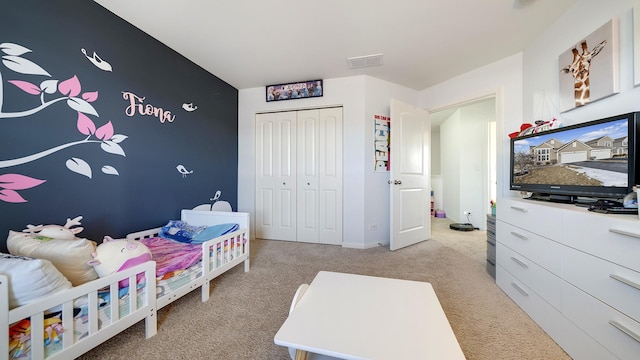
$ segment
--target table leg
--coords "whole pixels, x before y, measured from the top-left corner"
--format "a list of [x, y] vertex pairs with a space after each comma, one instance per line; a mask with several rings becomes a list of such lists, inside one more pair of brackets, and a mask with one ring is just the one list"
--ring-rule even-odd
[[306, 360], [307, 358], [307, 352], [303, 350], [297, 349], [296, 352], [295, 356], [295, 360]]

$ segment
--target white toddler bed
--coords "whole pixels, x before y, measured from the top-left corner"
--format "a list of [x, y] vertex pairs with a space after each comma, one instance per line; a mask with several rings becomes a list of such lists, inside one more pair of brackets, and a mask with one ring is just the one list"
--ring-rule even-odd
[[[169, 279], [165, 282], [159, 279], [156, 292], [157, 296], [157, 310], [197, 288], [201, 288], [203, 302], [208, 301], [210, 294], [210, 281], [240, 263], [244, 263], [244, 271], [248, 272], [250, 268], [249, 213], [193, 210], [181, 210], [181, 220], [193, 226], [209, 226], [225, 224], [238, 224], [238, 230], [217, 237], [201, 243], [201, 259], [197, 264], [186, 270], [181, 274]], [[141, 240], [160, 236], [161, 227], [132, 233], [127, 235], [127, 239]]]
[[[0, 359], [16, 358], [37, 360], [44, 359], [73, 359], [90, 350], [143, 319], [146, 325], [146, 339], [157, 333], [156, 308], [156, 291], [153, 281], [146, 280], [155, 278], [155, 262], [150, 261], [105, 277], [94, 280], [70, 289], [56, 292], [27, 304], [9, 310], [9, 282], [7, 276], [0, 274]], [[57, 328], [48, 332], [56, 331], [54, 339], [46, 336], [47, 318], [53, 311], [57, 314]], [[26, 330], [20, 334], [15, 333], [16, 325], [12, 335], [9, 329], [18, 323]], [[16, 350], [16, 340], [22, 334], [21, 348]], [[119, 283], [124, 280], [137, 285], [124, 287]], [[24, 327], [25, 321], [29, 331]], [[138, 275], [144, 273], [144, 277]]]
[[[156, 278], [156, 261], [150, 261], [83, 284], [73, 288], [48, 295], [25, 305], [9, 310], [9, 282], [7, 276], [0, 274], [0, 360], [16, 358], [23, 359], [74, 359], [143, 319], [146, 323], [146, 338], [157, 334], [157, 310], [197, 288], [201, 288], [203, 302], [208, 300], [210, 292], [210, 281], [242, 262], [246, 273], [250, 269], [249, 246], [249, 213], [186, 210], [182, 210], [180, 219], [194, 226], [208, 226], [233, 223], [238, 225], [238, 230], [204, 241], [201, 245], [201, 260], [194, 266], [167, 280], [149, 281]], [[27, 342], [24, 351], [16, 356], [15, 345], [10, 342], [10, 328], [22, 320], [28, 320], [30, 329], [24, 338]], [[56, 334], [56, 342], [52, 347], [51, 338], [45, 339], [46, 318], [52, 312], [59, 313], [62, 334]], [[126, 235], [130, 239], [142, 239], [158, 236], [162, 228], [156, 228]], [[119, 282], [127, 279], [131, 285], [124, 295]], [[144, 282], [136, 275], [144, 272]], [[120, 299], [114, 302], [106, 299]], [[9, 357], [10, 347], [14, 349]]]

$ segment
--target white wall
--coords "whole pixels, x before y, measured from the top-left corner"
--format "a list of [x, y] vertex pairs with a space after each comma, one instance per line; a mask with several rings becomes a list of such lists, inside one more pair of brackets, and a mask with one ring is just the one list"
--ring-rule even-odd
[[440, 135], [441, 147], [440, 152], [441, 156], [442, 198], [443, 209], [446, 213], [447, 218], [451, 219], [455, 222], [460, 222], [459, 214], [461, 213], [460, 201], [461, 197], [460, 191], [461, 187], [461, 157], [459, 151], [463, 139], [460, 135], [463, 131], [463, 127], [461, 117], [461, 110], [457, 110], [448, 118], [444, 121], [440, 127]]
[[[393, 97], [403, 101], [415, 104], [418, 98], [418, 92], [401, 86], [366, 76], [350, 77], [324, 80], [323, 97], [318, 98], [271, 102], [265, 102], [265, 87], [239, 90], [238, 116], [239, 148], [238, 170], [239, 174], [238, 195], [238, 211], [249, 212], [253, 218], [255, 211], [255, 113], [293, 110], [332, 106], [343, 106], [344, 139], [343, 144], [344, 157], [343, 170], [343, 247], [367, 248], [375, 246], [379, 243], [388, 242], [389, 215], [388, 174], [373, 172], [373, 114], [389, 115], [389, 100]], [[378, 224], [376, 231], [368, 231], [371, 223]]]
[[[559, 108], [559, 69], [558, 56], [573, 46], [612, 18], [619, 18], [619, 40], [620, 92], [610, 97], [593, 102], [582, 107], [559, 114], [562, 123], [568, 125], [638, 110], [640, 109], [640, 89], [633, 86], [633, 32], [632, 11], [635, 0], [602, 1], [598, 0], [580, 0], [540, 36], [523, 51], [524, 79], [523, 97], [525, 119], [529, 120], [539, 112], [538, 103], [533, 101], [543, 92], [547, 94], [556, 108]], [[513, 132], [516, 128], [516, 124], [510, 125]]]
[[[519, 53], [464, 74], [424, 90], [420, 92], [420, 107], [431, 112], [457, 104], [464, 103], [491, 95], [495, 95], [496, 125], [496, 135], [498, 139], [505, 139], [500, 142], [496, 152], [498, 160], [496, 173], [497, 177], [498, 201], [501, 196], [512, 196], [508, 190], [509, 184], [508, 172], [509, 166], [509, 144], [507, 134], [522, 122], [522, 54]], [[459, 135], [463, 137], [472, 137], [477, 135], [470, 132], [461, 131]]]

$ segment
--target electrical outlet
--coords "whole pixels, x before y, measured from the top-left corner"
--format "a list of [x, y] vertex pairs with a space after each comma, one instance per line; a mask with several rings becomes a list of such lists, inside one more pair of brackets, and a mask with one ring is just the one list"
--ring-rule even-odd
[[369, 227], [369, 231], [376, 231], [377, 229], [377, 224], [373, 223], [375, 224], [370, 224]]

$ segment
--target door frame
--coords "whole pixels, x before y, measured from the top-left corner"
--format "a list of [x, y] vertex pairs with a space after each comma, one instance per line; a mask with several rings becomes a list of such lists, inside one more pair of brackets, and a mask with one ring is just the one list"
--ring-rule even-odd
[[[430, 115], [439, 112], [449, 110], [455, 111], [460, 108], [477, 103], [493, 99], [494, 101], [494, 108], [496, 126], [495, 153], [492, 155], [496, 157], [495, 166], [495, 175], [492, 177], [495, 178], [495, 183], [491, 184], [492, 175], [489, 173], [487, 178], [482, 180], [486, 182], [483, 193], [483, 197], [487, 206], [477, 219], [485, 219], [488, 213], [489, 203], [490, 199], [496, 201], [501, 194], [499, 190], [498, 184], [502, 178], [501, 169], [503, 168], [501, 164], [497, 163], [497, 159], [501, 158], [501, 147], [504, 143], [500, 139], [500, 135], [504, 132], [499, 128], [500, 124], [504, 124], [504, 94], [502, 86], [497, 88], [493, 88], [481, 93], [441, 105], [431, 107], [427, 109]], [[491, 159], [488, 159], [488, 165], [491, 166]], [[432, 121], [432, 127], [435, 125]]]

